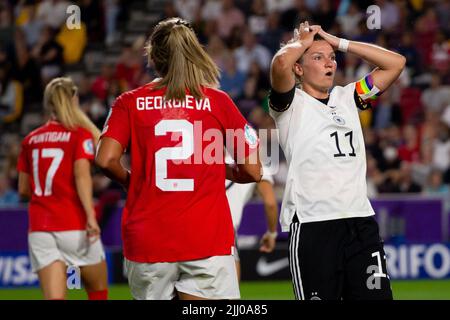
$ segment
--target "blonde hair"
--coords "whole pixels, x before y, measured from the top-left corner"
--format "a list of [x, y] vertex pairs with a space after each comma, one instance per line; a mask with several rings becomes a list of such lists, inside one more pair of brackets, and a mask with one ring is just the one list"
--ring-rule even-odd
[[169, 18], [158, 23], [154, 29], [145, 48], [148, 56], [148, 62], [153, 61], [156, 69], [162, 78], [156, 87], [158, 89], [166, 87], [165, 99], [170, 100], [184, 100], [186, 93], [186, 89], [197, 99], [203, 98], [203, 93], [200, 86], [214, 87], [218, 87], [219, 69], [200, 44], [193, 30], [187, 22], [179, 18]]
[[44, 108], [58, 120], [66, 129], [71, 130], [81, 127], [90, 131], [94, 138], [95, 143], [97, 143], [101, 134], [99, 129], [95, 126], [85, 113], [81, 110], [78, 104], [75, 104], [72, 98], [77, 94], [78, 90], [71, 78], [65, 77], [60, 77], [54, 79], [47, 84], [44, 94]]

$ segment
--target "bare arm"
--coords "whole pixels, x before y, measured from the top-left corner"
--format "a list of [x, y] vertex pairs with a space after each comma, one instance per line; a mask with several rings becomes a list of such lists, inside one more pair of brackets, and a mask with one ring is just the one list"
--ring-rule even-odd
[[[319, 32], [319, 28], [314, 28], [312, 32], [300, 32], [300, 37], [297, 39], [293, 39], [276, 53], [272, 61], [270, 71], [271, 85], [273, 89], [280, 93], [287, 92], [293, 88], [295, 84], [295, 75], [293, 69], [294, 65], [311, 45], [315, 34]], [[309, 25], [306, 23], [299, 26], [300, 31], [301, 30]]]
[[[386, 90], [399, 76], [404, 68], [406, 62], [406, 58], [399, 54], [375, 45], [361, 42], [349, 41], [348, 52], [353, 53], [371, 64], [372, 64], [378, 67], [371, 73], [374, 84], [382, 91]], [[321, 29], [318, 33], [321, 36], [335, 48], [339, 47], [339, 38], [327, 33]]]
[[231, 165], [226, 163], [226, 179], [233, 181], [237, 183], [245, 183], [260, 182], [262, 175], [262, 169], [259, 157], [259, 151], [254, 151], [256, 154], [256, 162], [253, 154], [249, 156], [245, 159], [243, 164], [236, 164]]
[[31, 197], [31, 189], [30, 185], [29, 174], [28, 174], [24, 172], [19, 172], [18, 181], [18, 191], [21, 198], [25, 200], [29, 200]]
[[272, 184], [269, 181], [263, 180], [257, 184], [257, 189], [262, 197], [264, 204], [268, 230], [263, 236], [261, 240], [261, 244], [260, 251], [265, 252], [272, 252], [275, 248], [278, 217], [278, 205]]
[[95, 160], [96, 164], [102, 171], [105, 175], [111, 179], [116, 181], [122, 185], [126, 189], [128, 189], [130, 174], [129, 170], [123, 167], [120, 161], [124, 150], [121, 144], [117, 141], [111, 138], [105, 137], [100, 140], [98, 149]]
[[88, 159], [79, 159], [74, 162], [74, 169], [75, 183], [78, 196], [79, 197], [87, 217], [87, 227], [86, 227], [89, 237], [93, 237], [93, 241], [99, 237], [100, 233], [100, 229], [97, 223], [96, 218], [93, 201], [93, 186], [91, 172], [91, 165]]

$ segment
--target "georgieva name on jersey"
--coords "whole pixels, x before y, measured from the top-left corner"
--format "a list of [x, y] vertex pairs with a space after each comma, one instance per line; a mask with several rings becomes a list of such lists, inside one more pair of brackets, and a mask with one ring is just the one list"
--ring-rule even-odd
[[279, 140], [286, 157], [288, 165], [288, 171], [281, 212], [281, 222], [283, 231], [287, 231], [296, 211], [300, 223], [353, 217], [373, 216], [374, 212], [367, 197], [366, 176], [366, 159], [364, 141], [357, 106], [355, 100], [355, 82], [344, 87], [336, 86], [331, 90], [327, 105], [299, 89], [295, 89], [295, 93], [289, 108], [281, 113], [271, 109], [270, 114], [274, 119], [279, 132]]

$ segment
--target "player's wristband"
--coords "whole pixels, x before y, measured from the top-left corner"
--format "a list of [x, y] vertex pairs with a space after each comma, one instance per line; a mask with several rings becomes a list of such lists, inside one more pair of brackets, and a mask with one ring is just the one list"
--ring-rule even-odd
[[276, 239], [278, 235], [278, 232], [276, 231], [274, 232], [266, 231], [266, 235], [270, 236], [271, 238]]
[[339, 40], [338, 50], [343, 52], [347, 52], [349, 44], [349, 40], [341, 38]]

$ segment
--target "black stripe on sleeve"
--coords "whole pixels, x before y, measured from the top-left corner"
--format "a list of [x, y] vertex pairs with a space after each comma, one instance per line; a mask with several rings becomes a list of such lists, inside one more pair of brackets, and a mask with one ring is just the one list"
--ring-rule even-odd
[[366, 101], [363, 100], [359, 95], [356, 89], [354, 91], [354, 98], [357, 108], [361, 110], [366, 110], [370, 108], [371, 108], [371, 106], [370, 102]]
[[290, 91], [284, 93], [280, 93], [276, 91], [272, 88], [270, 90], [268, 98], [270, 108], [277, 112], [283, 112], [287, 110], [290, 106], [294, 98], [295, 92], [295, 87], [296, 89], [295, 85]]

